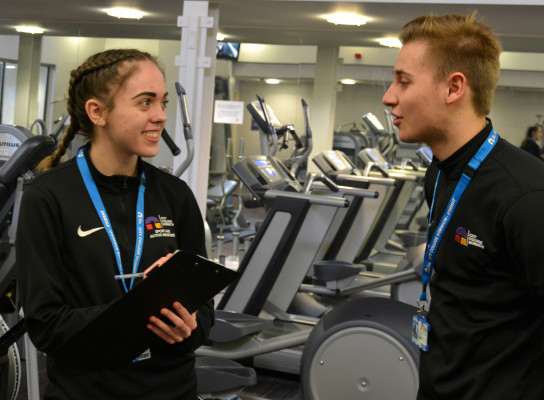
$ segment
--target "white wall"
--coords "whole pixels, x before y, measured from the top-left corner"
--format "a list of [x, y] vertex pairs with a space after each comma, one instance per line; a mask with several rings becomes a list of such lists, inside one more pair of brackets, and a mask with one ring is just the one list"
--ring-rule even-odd
[[[232, 95], [232, 100], [241, 100], [247, 103], [256, 99], [257, 92], [272, 106], [280, 120], [285, 123], [293, 123], [298, 133], [304, 135], [304, 121], [300, 99], [304, 97], [309, 104], [310, 116], [312, 111], [313, 76], [316, 48], [312, 46], [275, 46], [243, 43], [240, 54], [240, 61], [228, 68], [220, 61], [217, 70], [219, 74], [232, 73], [236, 81]], [[67, 91], [70, 71], [84, 61], [89, 55], [108, 48], [123, 47], [137, 47], [159, 57], [164, 67], [171, 100], [168, 112], [167, 131], [173, 134], [176, 114], [178, 108], [174, 86], [178, 73], [173, 58], [179, 53], [180, 41], [54, 37], [45, 36], [42, 43], [42, 63], [54, 65], [56, 69], [52, 118], [56, 119], [65, 113]], [[500, 135], [517, 145], [521, 142], [528, 126], [537, 122], [536, 114], [544, 114], [544, 55], [534, 54], [504, 53], [502, 61], [504, 68], [490, 116]], [[363, 82], [352, 86], [339, 85], [334, 127], [353, 122], [362, 127], [361, 115], [370, 111], [382, 119], [384, 107], [381, 103], [381, 99], [392, 78], [392, 69], [398, 50], [355, 47], [341, 47], [340, 52], [339, 77], [352, 77]], [[245, 110], [243, 125], [233, 127], [233, 146], [237, 155], [238, 141], [242, 136], [245, 140], [245, 155], [260, 153], [259, 133], [250, 129], [251, 119], [249, 113]], [[16, 61], [18, 50], [18, 36], [0, 36], [0, 58]], [[160, 166], [172, 166], [172, 157], [165, 145], [161, 143], [161, 150], [154, 163]], [[281, 84], [273, 86], [265, 84], [261, 78], [278, 77], [285, 79]], [[362, 54], [360, 59], [355, 57], [356, 52]], [[184, 150], [183, 143], [179, 146]]]
[[17, 60], [18, 56], [19, 36], [17, 35], [0, 35], [0, 58], [11, 60]]
[[[490, 117], [500, 136], [506, 139], [518, 147], [525, 136], [527, 128], [537, 122], [537, 114], [544, 114], [544, 91], [538, 90], [499, 87], [496, 92]], [[312, 82], [289, 82], [276, 85], [267, 85], [260, 81], [240, 81], [239, 85], [238, 98], [246, 103], [253, 101], [257, 93], [263, 96], [268, 104], [273, 108], [277, 116], [282, 123], [293, 123], [298, 134], [304, 135], [304, 122], [300, 100], [303, 96], [309, 104], [309, 112], [312, 113]], [[378, 82], [362, 83], [354, 85], [338, 85], [335, 119], [335, 130], [342, 125], [354, 123], [357, 128], [364, 129], [362, 115], [369, 112], [375, 114], [385, 126], [384, 113], [385, 106], [380, 102], [389, 82]], [[259, 154], [260, 149], [258, 132], [250, 129], [250, 116], [246, 109], [244, 116], [244, 124], [238, 127], [238, 137], [244, 137], [246, 154]], [[349, 126], [343, 129], [348, 130]]]

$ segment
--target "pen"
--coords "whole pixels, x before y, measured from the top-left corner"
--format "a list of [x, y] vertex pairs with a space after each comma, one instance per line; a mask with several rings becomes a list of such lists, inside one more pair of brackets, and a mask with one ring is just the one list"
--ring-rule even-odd
[[135, 274], [131, 274], [115, 275], [114, 278], [115, 280], [126, 279], [135, 278], [139, 278], [144, 277], [144, 273], [133, 273]]

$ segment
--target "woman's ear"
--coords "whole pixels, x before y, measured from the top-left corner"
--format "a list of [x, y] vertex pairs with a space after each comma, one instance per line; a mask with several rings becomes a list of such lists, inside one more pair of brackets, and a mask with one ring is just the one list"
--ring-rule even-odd
[[105, 108], [102, 102], [94, 98], [92, 98], [86, 101], [85, 108], [86, 112], [89, 118], [96, 126], [103, 127], [105, 124]]
[[447, 103], [450, 104], [456, 102], [461, 98], [462, 98], [465, 93], [466, 87], [467, 81], [466, 83], [466, 78], [464, 74], [460, 72], [453, 72], [450, 76], [448, 80], [448, 90]]

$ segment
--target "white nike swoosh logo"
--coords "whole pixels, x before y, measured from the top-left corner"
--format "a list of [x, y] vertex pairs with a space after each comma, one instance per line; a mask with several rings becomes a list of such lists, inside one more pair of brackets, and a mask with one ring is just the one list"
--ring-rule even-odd
[[93, 233], [102, 229], [104, 229], [104, 227], [100, 227], [88, 230], [83, 231], [80, 225], [78, 228], [78, 229], [77, 233], [79, 237], [85, 237]]

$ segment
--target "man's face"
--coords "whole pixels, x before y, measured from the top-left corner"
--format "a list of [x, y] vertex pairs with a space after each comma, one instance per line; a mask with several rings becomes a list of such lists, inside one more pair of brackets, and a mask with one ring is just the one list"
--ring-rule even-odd
[[398, 54], [394, 70], [394, 80], [381, 101], [390, 108], [394, 118], [394, 124], [398, 127], [400, 140], [407, 142], [425, 142], [432, 147], [432, 143], [437, 141], [442, 135], [441, 130], [445, 122], [444, 116], [445, 97], [448, 91], [447, 82], [436, 82], [434, 78], [434, 71], [432, 62], [427, 53], [427, 44], [419, 40], [409, 42], [403, 46]]

